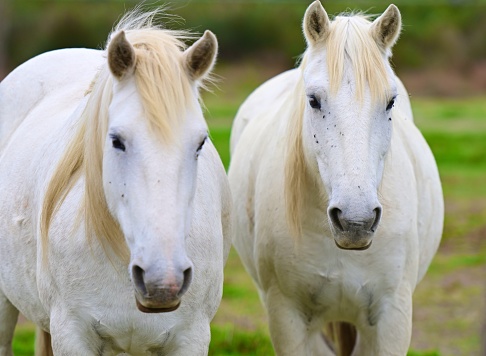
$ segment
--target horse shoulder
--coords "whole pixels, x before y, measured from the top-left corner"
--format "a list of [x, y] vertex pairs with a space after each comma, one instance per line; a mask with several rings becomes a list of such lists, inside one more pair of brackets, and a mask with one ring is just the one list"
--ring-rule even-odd
[[[275, 100], [272, 108], [267, 104], [267, 111], [261, 111], [255, 115], [245, 128], [233, 153], [232, 160], [228, 174], [232, 193], [235, 197], [233, 209], [233, 243], [255, 281], [262, 287], [271, 277], [271, 267], [273, 256], [272, 246], [279, 247], [283, 245], [273, 243], [281, 237], [290, 240], [285, 221], [283, 183], [284, 179], [285, 155], [285, 135], [288, 124], [286, 114], [289, 110], [280, 110], [282, 102]], [[277, 99], [284, 101], [281, 97]]]
[[[431, 150], [423, 136], [419, 130], [409, 118], [400, 113], [394, 117], [394, 129], [401, 138], [401, 148], [405, 153], [413, 169], [412, 174], [414, 175], [407, 178], [415, 182], [415, 192], [413, 192], [417, 200], [417, 225], [419, 256], [419, 264], [418, 279], [418, 283], [424, 275], [439, 245], [443, 229], [444, 203], [438, 168]], [[395, 156], [396, 148], [391, 151], [393, 159]]]
[[[241, 106], [234, 121], [231, 135], [231, 162], [228, 174], [231, 181], [237, 182], [236, 186], [231, 188], [234, 196], [253, 195], [253, 187], [261, 169], [266, 175], [268, 170], [272, 171], [273, 166], [283, 162], [285, 143], [285, 138], [291, 113], [290, 108], [285, 108], [293, 94], [292, 89], [299, 78], [300, 73], [296, 70], [289, 70], [269, 80], [254, 91]], [[272, 176], [272, 180], [278, 179], [278, 175], [283, 172], [272, 172], [277, 173]], [[268, 178], [261, 183], [269, 183]], [[241, 190], [241, 194], [233, 192]]]
[[277, 110], [276, 104], [285, 93], [295, 87], [300, 74], [298, 69], [293, 69], [282, 73], [268, 80], [251, 93], [240, 107], [234, 120], [231, 133], [230, 144], [231, 153], [233, 153], [240, 138], [247, 125], [254, 119], [264, 116], [265, 112]]

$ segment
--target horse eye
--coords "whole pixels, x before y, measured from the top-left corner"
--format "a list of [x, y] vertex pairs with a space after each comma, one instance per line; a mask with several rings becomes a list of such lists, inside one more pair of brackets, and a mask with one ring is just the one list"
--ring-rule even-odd
[[321, 108], [321, 104], [319, 100], [313, 95], [312, 95], [310, 96], [309, 97], [309, 105], [314, 109], [319, 109]]
[[126, 149], [126, 148], [124, 144], [118, 135], [110, 135], [110, 137], [112, 140], [112, 144], [113, 148], [120, 150], [124, 152]]
[[198, 147], [196, 151], [196, 156], [198, 156], [204, 145], [207, 139], [207, 135], [201, 142]]
[[394, 105], [395, 101], [395, 97], [391, 99], [386, 108], [386, 111], [388, 111], [392, 109]]

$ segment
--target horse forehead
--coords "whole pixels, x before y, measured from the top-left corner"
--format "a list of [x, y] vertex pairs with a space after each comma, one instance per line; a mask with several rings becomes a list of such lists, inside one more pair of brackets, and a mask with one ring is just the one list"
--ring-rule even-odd
[[[323, 55], [322, 58], [318, 57], [314, 58], [310, 58], [303, 71], [303, 77], [306, 87], [325, 87], [330, 85], [329, 78], [330, 77], [329, 70], [326, 60], [325, 55]], [[342, 84], [346, 84], [348, 87], [356, 84], [356, 81], [354, 69], [352, 62], [348, 57], [343, 64], [343, 69], [341, 81]]]
[[339, 100], [340, 97], [345, 97], [349, 99], [349, 96], [354, 94], [357, 85], [352, 66], [346, 64], [344, 67], [340, 85], [337, 92], [332, 95], [330, 93], [330, 76], [328, 70], [327, 63], [322, 60], [317, 60], [313, 63], [309, 63], [303, 73], [303, 77], [306, 90], [309, 94], [314, 93], [318, 93], [323, 90], [322, 94], [326, 94], [326, 98]]
[[[314, 48], [309, 50], [304, 60], [305, 64], [303, 67], [303, 78], [306, 87], [322, 88], [326, 88], [330, 86], [330, 78], [329, 69], [327, 61], [327, 50], [323, 47]], [[343, 69], [341, 81], [341, 85], [346, 85], [348, 88], [356, 85], [355, 70], [355, 65], [352, 59], [347, 55], [345, 55], [342, 63]], [[390, 87], [392, 92], [396, 90], [395, 76], [391, 67], [387, 59], [383, 57], [383, 60]]]
[[139, 96], [138, 89], [134, 77], [130, 77], [120, 81], [114, 79], [113, 87], [112, 102], [122, 102], [128, 99], [140, 99], [140, 94]]
[[308, 59], [304, 67], [303, 73], [304, 81], [307, 83], [312, 83], [320, 80], [327, 79], [329, 75], [327, 65], [326, 54], [324, 50], [315, 50], [308, 54]]

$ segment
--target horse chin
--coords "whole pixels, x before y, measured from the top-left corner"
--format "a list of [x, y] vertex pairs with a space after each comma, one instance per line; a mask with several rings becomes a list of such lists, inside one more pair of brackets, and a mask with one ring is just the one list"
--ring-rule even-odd
[[178, 309], [181, 303], [181, 302], [182, 301], [178, 300], [176, 302], [171, 305], [163, 306], [145, 306], [136, 298], [135, 297], [137, 307], [141, 312], [148, 313], [163, 313], [170, 312], [174, 311]]
[[348, 250], [361, 251], [369, 249], [372, 243], [372, 238], [375, 232], [367, 231], [342, 231], [334, 234], [334, 241], [337, 247], [343, 250]]
[[347, 250], [360, 251], [366, 250], [371, 246], [372, 242], [373, 241], [368, 241], [370, 242], [366, 245], [362, 246], [348, 246], [350, 247], [340, 245], [335, 239], [334, 241], [337, 247], [343, 250]]

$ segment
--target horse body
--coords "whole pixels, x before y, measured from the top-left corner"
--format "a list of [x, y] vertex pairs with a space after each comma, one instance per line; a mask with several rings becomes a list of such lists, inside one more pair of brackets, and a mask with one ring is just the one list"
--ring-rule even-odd
[[[126, 240], [113, 245], [94, 236], [80, 211], [86, 204], [87, 175], [74, 172], [70, 186], [51, 217], [47, 246], [42, 243], [42, 220], [45, 209], [46, 192], [76, 134], [91, 97], [100, 93], [89, 83], [103, 80], [99, 70], [107, 63], [105, 52], [90, 50], [61, 50], [39, 56], [15, 70], [0, 86], [1, 100], [9, 105], [1, 107], [2, 147], [0, 185], [4, 192], [1, 206], [0, 261], [0, 355], [11, 355], [11, 339], [19, 310], [52, 336], [52, 349], [58, 355], [114, 354], [155, 355], [161, 354], [198, 355], [207, 354], [210, 337], [209, 324], [221, 301], [224, 264], [229, 250], [230, 193], [223, 166], [212, 143], [205, 138], [207, 128], [197, 101], [197, 84], [212, 66], [215, 52], [203, 53], [215, 45], [215, 37], [208, 33], [180, 56], [194, 60], [185, 68], [192, 83], [188, 107], [179, 109], [181, 125], [176, 132], [178, 141], [171, 145], [167, 136], [160, 137], [143, 117], [147, 115], [142, 97], [131, 73], [140, 69], [129, 68], [119, 76], [113, 67], [113, 89], [109, 88], [110, 78], [101, 91], [111, 90], [106, 137], [101, 136], [103, 180], [98, 183], [109, 210]], [[112, 39], [119, 46], [128, 46], [123, 34]], [[121, 246], [129, 249], [129, 256], [125, 257], [116, 249]], [[52, 63], [64, 63], [60, 69]], [[149, 35], [159, 30], [151, 29]]]
[[[264, 84], [251, 94], [239, 110], [233, 126], [231, 143], [232, 155], [229, 177], [234, 200], [234, 244], [246, 268], [257, 285], [261, 299], [267, 310], [272, 341], [277, 355], [294, 355], [335, 354], [319, 339], [323, 324], [330, 322], [345, 322], [355, 325], [358, 334], [352, 355], [406, 355], [411, 336], [412, 292], [424, 275], [439, 244], [443, 220], [443, 199], [436, 164], [425, 141], [413, 123], [408, 96], [402, 84], [389, 69], [387, 77], [397, 98], [393, 112], [369, 109], [374, 117], [384, 116], [382, 123], [392, 125], [381, 174], [379, 161], [373, 166], [362, 152], [373, 154], [362, 131], [387, 138], [388, 129], [379, 127], [369, 129], [354, 116], [367, 123], [363, 113], [372, 101], [367, 95], [361, 104], [353, 97], [353, 75], [345, 71], [341, 87], [335, 95], [320, 92], [319, 86], [331, 82], [324, 74], [326, 53], [322, 45], [314, 43], [308, 29], [325, 32], [327, 16], [319, 3], [315, 2], [307, 11], [303, 29], [310, 46], [299, 68], [283, 73]], [[289, 195], [289, 180], [305, 171], [294, 186], [302, 184], [297, 197]], [[365, 206], [381, 211], [375, 218], [380, 223], [366, 221]], [[292, 200], [301, 199], [302, 204], [293, 210], [287, 209]], [[292, 212], [300, 218], [297, 226], [292, 227]], [[343, 157], [329, 149], [349, 150]], [[348, 91], [347, 102], [340, 99], [343, 91]], [[358, 218], [346, 220], [344, 214], [355, 214]], [[320, 106], [315, 103], [316, 92], [320, 94]], [[296, 149], [302, 150], [297, 159], [292, 155]], [[352, 137], [349, 143], [335, 137]], [[339, 208], [337, 218], [332, 216], [335, 206]], [[378, 149], [381, 143], [373, 142], [371, 148]], [[368, 176], [381, 178], [369, 183]], [[341, 163], [348, 169], [339, 171]], [[309, 101], [302, 104], [306, 95]]]

